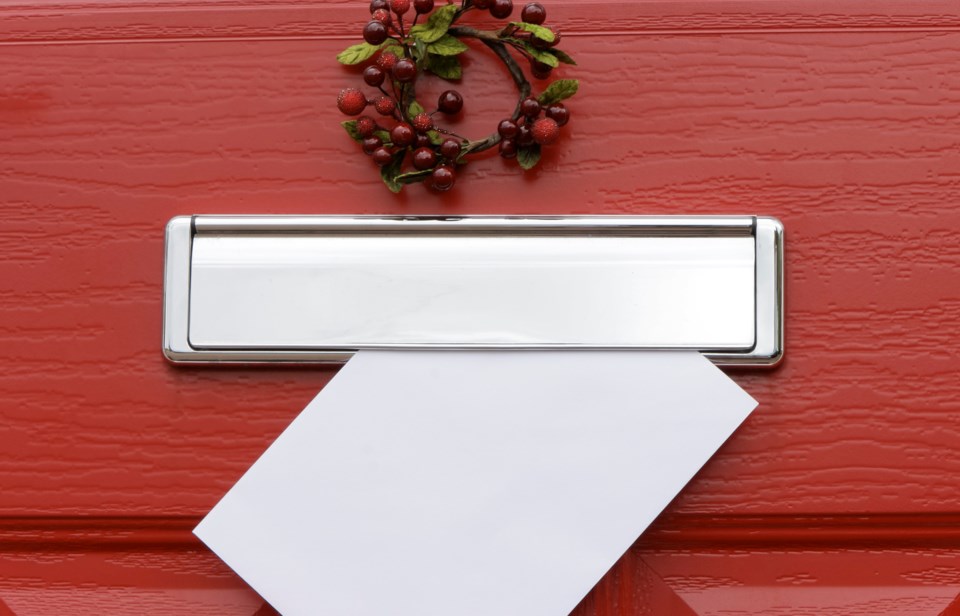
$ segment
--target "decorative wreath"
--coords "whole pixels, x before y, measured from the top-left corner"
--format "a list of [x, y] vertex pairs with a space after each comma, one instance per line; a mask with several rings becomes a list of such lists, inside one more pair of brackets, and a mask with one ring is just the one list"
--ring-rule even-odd
[[[543, 25], [547, 12], [540, 3], [529, 3], [521, 10], [521, 22], [510, 22], [499, 30], [487, 31], [457, 24], [461, 17], [475, 10], [488, 10], [495, 19], [508, 19], [513, 11], [513, 0], [464, 0], [459, 4], [448, 3], [435, 9], [435, 0], [373, 0], [370, 4], [371, 19], [363, 28], [364, 42], [348, 48], [337, 56], [338, 62], [348, 65], [364, 64], [363, 81], [380, 92], [371, 99], [358, 88], [343, 89], [338, 95], [337, 106], [347, 116], [361, 116], [342, 125], [379, 167], [383, 181], [392, 192], [399, 192], [404, 185], [423, 181], [435, 191], [445, 192], [454, 186], [457, 167], [466, 164], [468, 157], [498, 146], [501, 157], [516, 160], [525, 171], [534, 167], [540, 160], [541, 148], [555, 143], [571, 115], [561, 102], [577, 93], [579, 81], [564, 78], [551, 82], [537, 97], [531, 96], [531, 85], [511, 51], [527, 59], [532, 77], [545, 81], [560, 63], [575, 64], [571, 57], [557, 48], [562, 36]], [[430, 112], [416, 99], [415, 84], [424, 70], [448, 81], [459, 81], [463, 75], [459, 56], [470, 49], [461, 39], [474, 38], [489, 48], [506, 66], [519, 91], [518, 103], [511, 116], [500, 121], [496, 132], [481, 140], [470, 140], [436, 124], [437, 114], [455, 116], [463, 110], [463, 97], [455, 90], [445, 90], [439, 97], [435, 111]], [[414, 16], [408, 27], [403, 22], [412, 5]], [[371, 105], [380, 118], [362, 114]], [[426, 23], [416, 23], [425, 15]]]

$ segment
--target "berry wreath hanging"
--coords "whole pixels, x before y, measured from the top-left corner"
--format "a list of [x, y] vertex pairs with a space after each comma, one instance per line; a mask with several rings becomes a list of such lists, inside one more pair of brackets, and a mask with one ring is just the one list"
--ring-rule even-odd
[[[515, 159], [524, 170], [533, 168], [540, 160], [541, 147], [556, 143], [571, 114], [561, 102], [577, 93], [578, 80], [561, 79], [553, 81], [537, 97], [531, 96], [531, 85], [510, 49], [528, 60], [531, 76], [544, 81], [560, 63], [575, 64], [570, 56], [556, 48], [562, 37], [543, 25], [547, 13], [540, 3], [529, 3], [522, 9], [520, 22], [510, 22], [499, 30], [487, 31], [456, 24], [462, 16], [474, 10], [488, 10], [495, 19], [508, 19], [513, 11], [513, 0], [464, 0], [459, 4], [446, 4], [435, 9], [435, 0], [373, 0], [370, 4], [371, 19], [363, 29], [364, 42], [348, 48], [337, 56], [338, 62], [348, 65], [368, 64], [362, 73], [365, 83], [379, 91], [372, 99], [357, 87], [341, 90], [336, 104], [345, 115], [361, 117], [343, 123], [345, 130], [379, 166], [383, 181], [392, 192], [400, 192], [404, 185], [422, 181], [438, 193], [449, 190], [455, 183], [457, 167], [466, 164], [468, 157], [497, 146], [504, 159]], [[496, 132], [483, 139], [471, 141], [435, 123], [437, 117], [458, 115], [463, 107], [463, 97], [455, 90], [445, 90], [439, 97], [435, 111], [429, 112], [416, 99], [415, 86], [418, 77], [424, 70], [450, 82], [463, 77], [459, 55], [470, 49], [461, 39], [478, 39], [505, 64], [519, 91], [518, 103], [511, 116], [499, 122]], [[364, 113], [369, 105], [380, 115], [379, 121]], [[405, 28], [404, 17], [413, 6], [413, 20]], [[416, 23], [425, 16], [425, 23]]]

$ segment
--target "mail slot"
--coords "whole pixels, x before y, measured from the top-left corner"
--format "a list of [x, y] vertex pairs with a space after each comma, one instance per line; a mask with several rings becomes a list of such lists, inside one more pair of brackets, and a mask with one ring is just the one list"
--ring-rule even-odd
[[173, 218], [166, 231], [164, 353], [176, 362], [343, 362], [359, 349], [696, 349], [719, 363], [733, 365], [774, 365], [782, 356], [782, 227], [776, 219], [760, 217], [419, 217], [244, 217], [198, 216]]

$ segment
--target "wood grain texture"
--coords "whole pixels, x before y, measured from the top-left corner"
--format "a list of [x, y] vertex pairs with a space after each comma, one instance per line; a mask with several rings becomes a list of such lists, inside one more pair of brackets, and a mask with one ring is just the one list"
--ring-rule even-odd
[[[760, 214], [781, 217], [787, 228], [787, 356], [775, 372], [730, 372], [761, 405], [672, 505], [647, 546], [641, 541], [583, 605], [577, 616], [647, 613], [641, 590], [649, 567], [696, 613], [782, 613], [939, 613], [960, 590], [953, 573], [937, 567], [957, 555], [949, 526], [925, 536], [922, 524], [960, 513], [960, 357], [951, 342], [960, 332], [960, 139], [960, 10], [956, 2], [632, 2], [628, 19], [616, 20], [620, 2], [560, 3], [556, 12], [580, 66], [563, 74], [584, 80], [567, 138], [547, 154], [542, 168], [526, 177], [494, 156], [472, 164], [453, 193], [437, 198], [416, 187], [399, 197], [390, 195], [338, 124], [335, 93], [360, 78], [331, 61], [365, 12], [347, 2], [215, 0], [211, 2], [19, 2], [0, 5], [0, 215], [0, 487], [0, 513], [29, 531], [40, 517], [116, 516], [115, 534], [137, 516], [192, 521], [207, 511], [332, 376], [332, 369], [173, 368], [160, 357], [162, 228], [170, 216], [195, 213], [554, 214]], [[159, 594], [142, 594], [135, 576], [111, 596], [171, 614], [171, 596], [197, 598], [184, 613], [252, 614], [263, 604], [240, 583], [186, 537], [179, 547], [117, 547], [127, 571], [147, 571], [153, 549], [179, 563]], [[98, 602], [72, 605], [69, 590], [104, 583], [118, 573], [110, 563], [93, 583], [81, 575], [104, 557], [85, 543], [72, 561], [15, 541], [2, 545], [0, 598], [16, 613], [96, 613]], [[805, 525], [778, 527], [784, 515], [840, 518], [889, 515], [912, 534], [874, 554], [857, 546], [831, 549], [815, 541], [801, 560], [777, 556], [786, 547], [726, 546], [718, 535], [697, 535], [712, 520], [753, 521], [736, 532], [802, 533]], [[511, 103], [512, 91], [496, 65], [476, 51], [462, 86], [471, 114], [458, 127], [472, 134], [487, 133]], [[843, 612], [843, 569], [874, 566], [868, 557], [895, 564], [902, 555], [919, 577], [870, 585], [851, 578], [850, 587], [876, 589], [857, 611]], [[755, 612], [743, 607], [778, 585], [808, 590], [758, 602]], [[44, 590], [44, 611], [23, 611], [37, 596], [7, 594], [17, 589]], [[670, 536], [700, 541], [669, 553]], [[717, 587], [715, 567], [733, 581]]]
[[932, 616], [941, 613], [956, 595], [960, 582], [957, 550], [938, 549], [885, 551], [881, 549], [798, 549], [778, 551], [669, 550], [643, 554], [643, 560], [699, 616], [860, 616], [883, 614], [906, 616]]
[[[50, 2], [13, 2], [0, 6], [0, 44], [111, 42], [229, 39], [236, 40], [272, 39], [355, 38], [359, 32], [357, 3], [347, 0], [322, 2], [313, 0], [87, 0], [76, 2], [57, 0]], [[619, 36], [626, 32], [641, 34], [731, 32], [896, 30], [901, 31], [957, 31], [960, 27], [960, 6], [951, 0], [926, 0], [922, 3], [889, 0], [832, 2], [828, 0], [785, 2], [778, 0], [650, 0], [626, 3], [607, 0], [560, 0], [550, 3], [550, 23], [568, 35]]]

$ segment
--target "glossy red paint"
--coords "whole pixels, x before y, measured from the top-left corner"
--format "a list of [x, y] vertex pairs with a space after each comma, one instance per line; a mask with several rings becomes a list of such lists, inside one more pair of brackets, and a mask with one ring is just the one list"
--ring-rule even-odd
[[[576, 616], [663, 614], [945, 614], [960, 589], [960, 356], [952, 342], [960, 333], [960, 130], [960, 6], [955, 2], [713, 0], [551, 2], [547, 8], [580, 66], [560, 73], [584, 80], [563, 140], [549, 151], [540, 169], [525, 176], [493, 155], [472, 165], [452, 192], [437, 198], [416, 187], [394, 198], [337, 124], [336, 91], [360, 81], [332, 57], [358, 35], [366, 3], [293, 0], [32, 1], [0, 6], [0, 351], [0, 517], [0, 614], [268, 614], [262, 600], [190, 535], [190, 530], [334, 373], [328, 369], [180, 369], [165, 363], [159, 352], [163, 224], [173, 215], [194, 213], [557, 214], [760, 214], [780, 217], [787, 227], [787, 357], [778, 371], [730, 373], [761, 402], [758, 410], [576, 610]], [[469, 111], [460, 127], [476, 134], [492, 131], [513, 95], [500, 66], [476, 51], [462, 86]]]

